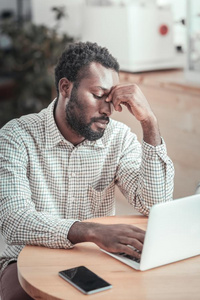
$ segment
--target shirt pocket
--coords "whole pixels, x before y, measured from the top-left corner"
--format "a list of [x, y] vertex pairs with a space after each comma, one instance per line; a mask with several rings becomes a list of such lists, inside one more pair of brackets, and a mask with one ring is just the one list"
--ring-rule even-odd
[[115, 188], [115, 184], [114, 179], [107, 187], [100, 191], [95, 189], [90, 185], [88, 187], [88, 195], [91, 202], [91, 206], [92, 210], [95, 215], [96, 216], [100, 216], [113, 215], [114, 211], [115, 202], [114, 195]]

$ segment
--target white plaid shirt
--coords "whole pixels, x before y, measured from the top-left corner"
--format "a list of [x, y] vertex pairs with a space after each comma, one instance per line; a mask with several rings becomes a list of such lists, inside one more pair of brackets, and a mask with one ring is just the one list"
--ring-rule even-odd
[[172, 200], [174, 170], [172, 162], [167, 156], [165, 144], [154, 147], [144, 142], [141, 146], [136, 137], [127, 126], [119, 122], [111, 120], [102, 138], [96, 141], [90, 141], [86, 140], [76, 146], [67, 141], [60, 133], [54, 120], [53, 111], [55, 102], [52, 102], [47, 109], [42, 110], [39, 114], [32, 114], [11, 121], [0, 130], [0, 229], [8, 245], [6, 249], [0, 257], [0, 268], [3, 269], [9, 262], [17, 259], [19, 253], [25, 245], [41, 245], [53, 248], [69, 248], [73, 246], [67, 238], [70, 227], [76, 221], [91, 218], [115, 214], [114, 186], [117, 185], [133, 207], [143, 214], [148, 215], [150, 207], [157, 202]]

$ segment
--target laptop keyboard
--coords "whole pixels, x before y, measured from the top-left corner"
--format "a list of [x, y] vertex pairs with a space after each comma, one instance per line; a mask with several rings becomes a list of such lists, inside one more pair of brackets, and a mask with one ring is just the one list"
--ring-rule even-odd
[[[117, 253], [118, 255], [129, 259], [138, 263], [140, 263], [140, 258], [137, 258], [133, 256], [129, 255], [125, 253]], [[140, 253], [142, 252], [136, 249], [134, 249], [136, 252]]]
[[127, 258], [138, 263], [140, 263], [140, 259], [137, 258], [132, 256], [125, 253], [119, 253], [117, 254], [123, 257]]

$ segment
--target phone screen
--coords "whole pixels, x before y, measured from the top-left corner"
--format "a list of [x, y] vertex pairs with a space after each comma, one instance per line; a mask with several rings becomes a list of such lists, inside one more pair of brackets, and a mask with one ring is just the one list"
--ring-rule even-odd
[[112, 287], [111, 284], [110, 284], [100, 277], [87, 268], [83, 266], [78, 266], [80, 267], [77, 267], [65, 270], [59, 272], [59, 276], [66, 280], [85, 294], [90, 294], [108, 289]]

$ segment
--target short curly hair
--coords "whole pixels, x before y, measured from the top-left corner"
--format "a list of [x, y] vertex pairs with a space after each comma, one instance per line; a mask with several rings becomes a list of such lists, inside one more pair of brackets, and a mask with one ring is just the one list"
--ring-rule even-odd
[[58, 87], [60, 79], [65, 77], [70, 81], [76, 83], [81, 80], [82, 76], [80, 71], [84, 69], [88, 66], [93, 62], [97, 62], [107, 68], [112, 69], [119, 73], [119, 65], [117, 61], [109, 52], [107, 48], [98, 46], [97, 43], [85, 42], [76, 42], [69, 45], [62, 54], [55, 69], [55, 81], [57, 93], [57, 99], [59, 95], [59, 89]]

